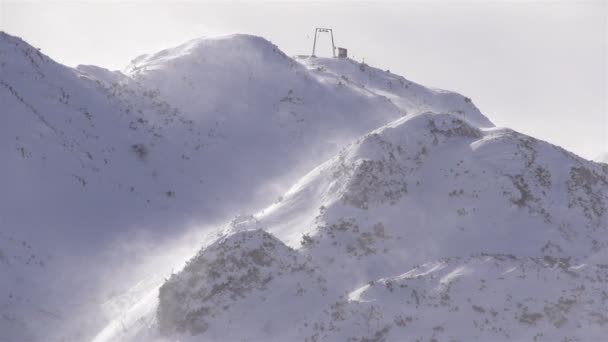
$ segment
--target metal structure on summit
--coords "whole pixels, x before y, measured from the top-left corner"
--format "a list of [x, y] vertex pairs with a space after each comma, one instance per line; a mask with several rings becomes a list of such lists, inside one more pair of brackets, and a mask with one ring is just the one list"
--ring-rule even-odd
[[330, 28], [316, 28], [315, 31], [314, 39], [313, 44], [312, 57], [315, 57], [316, 45], [317, 38], [319, 33], [329, 33], [331, 37], [332, 49], [332, 55], [335, 59], [336, 57], [336, 49], [337, 49], [339, 53], [338, 57], [341, 58], [347, 58], [347, 50], [346, 48], [342, 48], [340, 47], [336, 48], [334, 41], [333, 30]]

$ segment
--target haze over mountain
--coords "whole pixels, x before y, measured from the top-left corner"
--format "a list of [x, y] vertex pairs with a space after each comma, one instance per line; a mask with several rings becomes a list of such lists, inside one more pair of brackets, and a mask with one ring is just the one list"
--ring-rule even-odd
[[419, 85], [397, 75], [348, 59], [289, 57], [264, 38], [242, 34], [194, 40], [173, 48], [135, 58], [121, 73], [94, 66], [65, 67], [16, 37], [0, 33], [1, 154], [6, 166], [0, 181], [0, 264], [3, 268], [0, 331], [6, 341], [175, 341], [350, 340], [362, 341], [443, 340], [597, 340], [608, 333], [607, 287], [608, 165], [585, 160], [561, 148], [505, 128], [497, 128], [465, 96]]

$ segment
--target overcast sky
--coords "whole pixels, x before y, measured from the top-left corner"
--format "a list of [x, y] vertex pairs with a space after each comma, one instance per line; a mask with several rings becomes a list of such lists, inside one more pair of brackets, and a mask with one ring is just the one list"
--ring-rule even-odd
[[[608, 113], [607, 109], [608, 7], [606, 1], [499, 2], [485, 1], [352, 2], [340, 1], [314, 3], [289, 1], [282, 2], [256, 1], [205, 2], [201, 1], [30, 1], [0, 0], [0, 30], [21, 37], [59, 62], [71, 66], [91, 64], [120, 70], [138, 55], [157, 51], [200, 36], [239, 32], [264, 36], [288, 54], [310, 54], [314, 27], [330, 27], [334, 29], [336, 45], [348, 47], [351, 57], [377, 67], [390, 70], [418, 83], [459, 92], [471, 98], [482, 111], [499, 126], [507, 126], [564, 147], [587, 158], [593, 158], [608, 149]], [[316, 54], [330, 54], [326, 40]]]

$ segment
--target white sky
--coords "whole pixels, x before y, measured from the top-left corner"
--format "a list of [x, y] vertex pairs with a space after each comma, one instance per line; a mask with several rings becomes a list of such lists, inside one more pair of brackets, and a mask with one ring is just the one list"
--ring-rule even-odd
[[348, 47], [350, 55], [371, 65], [398, 73], [415, 82], [459, 92], [471, 98], [482, 111], [499, 126], [507, 126], [564, 147], [587, 158], [593, 158], [608, 149], [607, 70], [608, 44], [607, 1], [496, 2], [486, 1], [347, 2], [243, 1], [208, 2], [198, 1], [30, 1], [0, 0], [0, 30], [21, 37], [59, 62], [70, 66], [93, 64], [113, 69], [121, 69], [134, 57], [176, 45], [199, 36], [241, 32], [264, 36], [290, 55], [310, 53], [314, 27], [330, 27], [334, 29], [336, 45]]

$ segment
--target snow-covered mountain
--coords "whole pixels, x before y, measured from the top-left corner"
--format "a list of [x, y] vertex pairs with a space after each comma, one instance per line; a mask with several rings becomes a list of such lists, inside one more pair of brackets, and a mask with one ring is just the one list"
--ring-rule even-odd
[[101, 334], [99, 340], [154, 340], [159, 332], [169, 341], [354, 340], [390, 341], [415, 340], [545, 340], [601, 340], [608, 332], [607, 288], [608, 168], [576, 156], [560, 148], [504, 128], [481, 128], [452, 114], [426, 113], [403, 117], [359, 139], [302, 178], [284, 195], [283, 199], [254, 216], [237, 218], [216, 242], [202, 249], [185, 267], [160, 286], [159, 297], [137, 321], [127, 315], [125, 329], [119, 333], [113, 325]]
[[397, 75], [347, 59], [289, 57], [263, 38], [245, 35], [197, 39], [171, 49], [135, 58], [122, 73], [88, 65], [74, 69], [62, 66], [18, 38], [2, 33], [0, 39], [1, 152], [5, 165], [0, 183], [5, 192], [0, 198], [0, 266], [6, 269], [0, 288], [9, 295], [0, 299], [0, 332], [6, 341], [162, 341], [354, 340], [359, 341], [445, 340], [597, 340], [608, 333], [606, 254], [608, 218], [608, 166], [584, 160], [560, 148], [492, 124], [465, 96], [424, 87]]

